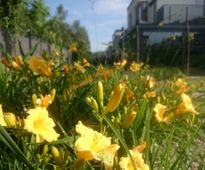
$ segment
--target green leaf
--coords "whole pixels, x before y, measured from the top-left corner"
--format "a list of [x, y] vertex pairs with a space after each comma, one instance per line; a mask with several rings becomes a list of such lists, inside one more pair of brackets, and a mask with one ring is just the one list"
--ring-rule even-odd
[[21, 150], [11, 137], [7, 131], [0, 125], [0, 139], [7, 147], [8, 145], [8, 147], [17, 157], [18, 158], [23, 161], [26, 165], [28, 165], [30, 169], [34, 169], [32, 165], [30, 163], [26, 158], [22, 151]]

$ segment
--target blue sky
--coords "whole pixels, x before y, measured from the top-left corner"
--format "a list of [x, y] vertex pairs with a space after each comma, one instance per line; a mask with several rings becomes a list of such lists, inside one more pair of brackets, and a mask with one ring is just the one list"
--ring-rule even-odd
[[56, 7], [60, 4], [64, 5], [64, 9], [68, 11], [67, 22], [70, 23], [77, 19], [80, 20], [81, 25], [85, 27], [89, 35], [89, 37], [91, 44], [91, 51], [105, 50], [106, 46], [104, 43], [107, 43], [112, 40], [112, 35], [116, 29], [120, 29], [122, 26], [127, 27], [127, 8], [131, 0], [45, 0], [46, 5], [50, 8], [51, 14], [54, 15], [56, 11]]

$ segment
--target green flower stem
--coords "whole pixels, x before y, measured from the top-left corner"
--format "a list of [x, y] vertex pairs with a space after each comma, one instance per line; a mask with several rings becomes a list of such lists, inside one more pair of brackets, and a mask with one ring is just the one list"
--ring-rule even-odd
[[105, 116], [103, 118], [108, 125], [112, 130], [116, 136], [117, 137], [124, 148], [126, 152], [130, 158], [131, 161], [134, 168], [134, 170], [137, 170], [134, 160], [132, 156], [129, 151], [129, 149], [126, 143], [117, 130], [109, 119]]

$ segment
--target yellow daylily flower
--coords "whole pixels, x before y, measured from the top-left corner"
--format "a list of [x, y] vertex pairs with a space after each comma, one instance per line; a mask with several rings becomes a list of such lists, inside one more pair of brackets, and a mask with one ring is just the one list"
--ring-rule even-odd
[[95, 77], [101, 76], [103, 79], [104, 80], [106, 81], [108, 76], [112, 75], [112, 70], [107, 68], [105, 68], [101, 65], [99, 65], [97, 69], [97, 71]]
[[86, 70], [83, 66], [76, 62], [74, 64], [75, 69], [79, 72], [83, 74]]
[[154, 91], [149, 91], [145, 93], [144, 96], [146, 98], [155, 98], [156, 96], [156, 92]]
[[78, 161], [83, 160], [88, 160], [86, 161], [92, 160], [94, 159], [98, 161], [102, 161], [107, 167], [112, 167], [113, 163], [114, 155], [115, 157], [115, 152], [119, 149], [119, 145], [115, 144], [111, 144], [111, 140], [110, 136], [109, 138], [98, 132], [94, 130], [83, 125], [81, 121], [80, 120], [76, 126], [76, 132], [81, 135], [80, 138], [78, 138], [74, 145], [75, 149], [77, 152], [77, 157]]
[[40, 97], [42, 98], [37, 98], [36, 103], [38, 106], [43, 107], [48, 107], [48, 105], [50, 105], [52, 103], [51, 96], [49, 93], [48, 95], [42, 96]]
[[78, 43], [73, 42], [75, 43], [71, 43], [69, 46], [68, 51], [71, 53], [77, 52], [78, 51], [77, 44]]
[[86, 67], [90, 67], [92, 65], [85, 59], [83, 59], [83, 66]]
[[156, 84], [156, 81], [154, 77], [150, 76], [147, 76], [148, 86], [151, 90]]
[[[136, 147], [132, 150], [129, 150], [132, 157], [134, 161], [135, 165], [135, 166], [137, 169], [138, 170], [149, 170], [149, 166], [145, 163], [143, 157], [142, 158], [142, 153], [140, 153], [138, 146]], [[122, 169], [125, 170], [134, 170], [134, 169], [133, 165], [129, 157], [121, 157], [120, 160], [119, 164]]]
[[194, 108], [193, 104], [192, 103], [191, 99], [187, 94], [183, 93], [181, 96], [182, 102], [177, 106], [176, 115], [176, 116], [180, 116], [184, 114], [186, 112], [190, 112], [194, 114], [199, 114]]
[[140, 63], [132, 62], [131, 67], [130, 65], [130, 69], [132, 72], [136, 72], [140, 70], [143, 65], [143, 63]]
[[[155, 105], [154, 109], [155, 113], [155, 117], [158, 122], [163, 122], [167, 124], [168, 124], [172, 121], [174, 117], [174, 113], [173, 112], [167, 113], [166, 112], [167, 111], [167, 106], [163, 105], [159, 103]], [[165, 112], [167, 114], [165, 116]]]
[[52, 72], [50, 66], [51, 65], [50, 62], [48, 62], [41, 57], [32, 56], [28, 61], [29, 68], [35, 73], [45, 76], [49, 77], [52, 76]]
[[114, 66], [118, 69], [120, 69], [124, 67], [127, 63], [127, 61], [128, 60], [124, 59], [120, 62], [116, 62], [118, 63], [114, 62]]
[[59, 136], [59, 135], [54, 129], [55, 124], [52, 118], [49, 117], [48, 112], [46, 108], [38, 107], [34, 108], [36, 109], [32, 109], [28, 110], [28, 114], [29, 114], [25, 120], [24, 119], [25, 125], [24, 129], [25, 128], [28, 131], [36, 135], [36, 141], [37, 143], [41, 143], [45, 140], [49, 142], [56, 141]]
[[55, 89], [51, 89], [53, 90], [49, 93], [51, 94], [44, 95], [46, 96], [41, 95], [40, 98], [36, 98], [38, 97], [34, 94], [32, 95], [32, 99], [35, 106], [38, 105], [36, 106], [44, 107], [48, 107], [53, 101], [55, 97], [56, 91]]
[[164, 115], [167, 110], [167, 106], [163, 105], [159, 103], [157, 103], [154, 108], [155, 113], [155, 117], [158, 122], [162, 122], [164, 118]]
[[185, 91], [186, 93], [187, 87], [187, 83], [183, 80], [179, 78], [179, 79], [176, 80], [175, 85], [176, 87], [177, 85], [178, 91], [177, 89], [176, 94], [180, 95], [184, 93]]
[[12, 58], [12, 62], [11, 63], [13, 68], [17, 70], [21, 70], [22, 68], [21, 67], [24, 63], [22, 57], [20, 56], [16, 56]]
[[115, 87], [114, 92], [114, 93], [108, 103], [104, 112], [105, 114], [109, 112], [113, 112], [119, 105], [123, 96], [125, 89], [125, 85], [124, 83], [120, 83]]

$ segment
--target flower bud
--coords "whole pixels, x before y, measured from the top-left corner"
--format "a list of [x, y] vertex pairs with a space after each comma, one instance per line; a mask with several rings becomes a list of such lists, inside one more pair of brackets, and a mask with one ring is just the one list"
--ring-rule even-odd
[[38, 95], [34, 94], [32, 96], [32, 101], [34, 106], [36, 106], [37, 102], [37, 96]]
[[114, 90], [114, 93], [108, 103], [105, 110], [104, 114], [108, 113], [109, 112], [113, 112], [119, 105], [123, 96], [125, 90], [125, 86], [124, 83], [121, 83], [117, 85]]
[[46, 143], [43, 148], [42, 154], [45, 155], [48, 151], [48, 145]]
[[100, 105], [101, 108], [105, 107], [104, 106], [103, 102], [104, 98], [104, 96], [103, 92], [104, 94], [103, 89], [103, 85], [101, 81], [98, 81], [97, 84], [97, 93], [98, 101]]
[[94, 111], [98, 113], [99, 110], [98, 105], [96, 101], [93, 97], [86, 97], [86, 102]]
[[61, 163], [62, 160], [61, 157], [59, 150], [54, 146], [52, 146], [51, 151], [52, 156], [55, 161], [57, 162], [55, 163], [59, 163], [57, 164]]
[[4, 114], [4, 119], [8, 127], [15, 127], [16, 125], [16, 121], [17, 123], [16, 117], [13, 113], [9, 112], [8, 112]]
[[132, 124], [136, 117], [137, 113], [137, 112], [132, 110], [127, 116], [124, 121], [123, 123], [123, 127], [126, 128], [127, 128]]
[[21, 67], [14, 61], [11, 62], [13, 68], [17, 70], [21, 70]]
[[54, 100], [56, 93], [56, 89], [52, 89], [51, 94], [50, 92], [51, 98], [51, 100], [50, 98], [51, 102]]

